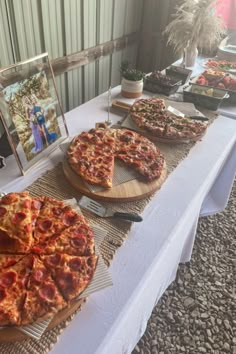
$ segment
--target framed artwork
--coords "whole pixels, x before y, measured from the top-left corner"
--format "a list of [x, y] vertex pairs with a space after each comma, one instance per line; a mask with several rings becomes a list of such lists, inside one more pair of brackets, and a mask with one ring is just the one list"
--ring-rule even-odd
[[9, 142], [20, 169], [23, 174], [31, 167], [41, 159], [48, 155], [63, 141], [68, 137], [68, 131], [56, 87], [55, 80], [47, 52], [36, 57], [10, 66], [6, 68], [0, 69], [0, 109], [2, 122], [7, 134]]

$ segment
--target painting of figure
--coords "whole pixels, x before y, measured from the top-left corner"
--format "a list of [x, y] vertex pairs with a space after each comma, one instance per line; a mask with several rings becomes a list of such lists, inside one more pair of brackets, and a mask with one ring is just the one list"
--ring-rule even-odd
[[14, 124], [16, 132], [23, 149], [27, 161], [31, 160], [37, 155], [51, 145], [58, 139], [61, 137], [60, 127], [59, 127], [57, 118], [56, 107], [57, 101], [50, 95], [49, 85], [45, 71], [42, 71], [24, 80], [10, 85], [4, 88], [3, 92], [5, 101], [8, 105], [9, 113]]

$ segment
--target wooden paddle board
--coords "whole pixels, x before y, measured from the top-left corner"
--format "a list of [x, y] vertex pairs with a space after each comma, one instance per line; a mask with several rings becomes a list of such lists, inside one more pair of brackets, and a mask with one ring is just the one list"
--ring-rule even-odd
[[138, 200], [142, 199], [149, 196], [159, 189], [165, 180], [167, 175], [167, 170], [165, 163], [161, 176], [157, 179], [150, 182], [146, 182], [142, 180], [135, 179], [115, 186], [110, 189], [106, 189], [98, 192], [94, 192], [90, 191], [84, 183], [82, 179], [73, 171], [66, 159], [64, 159], [63, 164], [63, 170], [66, 177], [70, 184], [77, 190], [82, 194], [94, 199], [113, 202], [126, 202]]

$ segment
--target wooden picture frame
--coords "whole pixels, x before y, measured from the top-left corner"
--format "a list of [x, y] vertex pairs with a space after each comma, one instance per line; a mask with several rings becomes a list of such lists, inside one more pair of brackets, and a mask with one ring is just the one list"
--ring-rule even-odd
[[17, 63], [5, 68], [0, 69], [0, 116], [10, 144], [20, 170], [23, 175], [28, 169], [47, 156], [61, 144], [68, 136], [68, 131], [62, 108], [56, 87], [55, 80], [51, 64], [47, 52], [30, 59]]

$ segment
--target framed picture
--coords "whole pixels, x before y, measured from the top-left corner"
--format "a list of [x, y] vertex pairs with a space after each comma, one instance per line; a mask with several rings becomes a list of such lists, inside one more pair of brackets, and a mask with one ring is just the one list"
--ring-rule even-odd
[[2, 122], [7, 134], [10, 145], [15, 156], [19, 167], [23, 174], [43, 157], [47, 156], [64, 140], [68, 137], [68, 131], [60, 102], [56, 88], [55, 80], [47, 52], [36, 57], [10, 66], [6, 68], [0, 69], [0, 110]]

